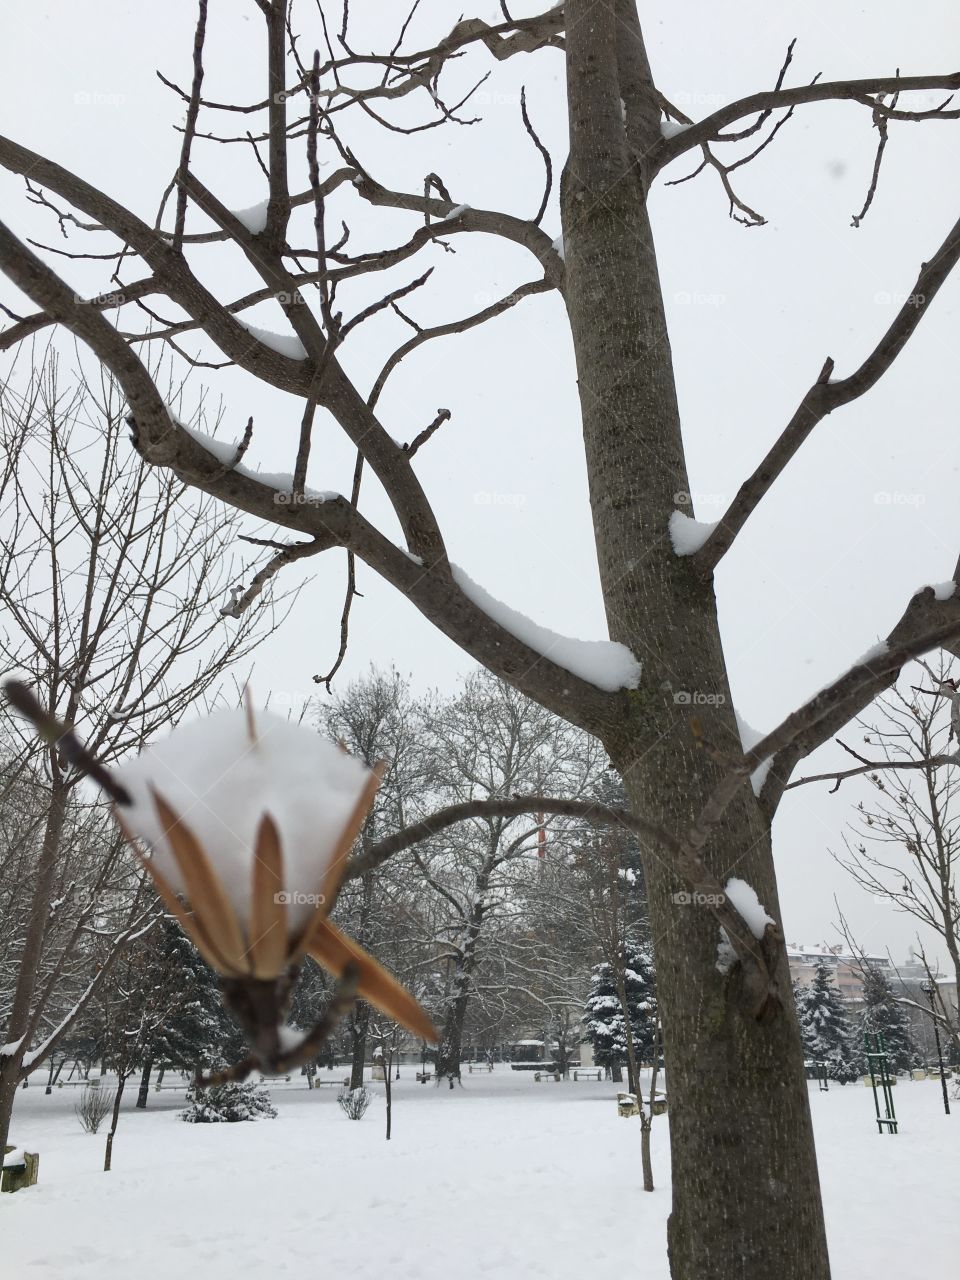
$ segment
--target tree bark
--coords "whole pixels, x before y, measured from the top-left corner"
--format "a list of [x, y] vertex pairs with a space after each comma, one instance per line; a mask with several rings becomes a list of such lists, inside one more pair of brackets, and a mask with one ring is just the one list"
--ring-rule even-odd
[[126, 1073], [121, 1069], [118, 1074], [118, 1084], [111, 1115], [111, 1126], [107, 1136], [105, 1147], [104, 1171], [111, 1171], [112, 1163], [112, 1154], [113, 1144], [118, 1125], [121, 1101], [127, 1077]]
[[655, 1190], [653, 1175], [651, 1149], [651, 1132], [656, 1098], [660, 1051], [658, 1026], [655, 1030], [653, 1041], [653, 1058], [648, 1105], [648, 1110], [644, 1109], [642, 1097], [638, 1096], [640, 1107], [641, 1131], [641, 1160], [644, 1192], [651, 1192]]
[[5, 1043], [21, 1041], [16, 1051], [0, 1057], [0, 1152], [4, 1149], [8, 1141], [12, 1113], [24, 1055], [28, 1048], [26, 1038], [30, 1023], [30, 1014], [40, 969], [58, 854], [66, 813], [67, 793], [51, 751], [53, 778], [35, 889], [31, 904], [10, 1015], [5, 1035]]
[[[643, 659], [642, 688], [628, 695], [628, 712], [604, 734], [604, 744], [623, 776], [633, 810], [678, 832], [693, 822], [720, 776], [719, 766], [697, 746], [689, 722], [689, 696], [696, 692], [709, 698], [697, 708], [705, 737], [723, 750], [741, 751], [721, 645], [713, 583], [672, 551], [667, 527], [678, 493], [689, 490], [667, 328], [646, 199], [643, 159], [660, 137], [658, 108], [633, 0], [570, 0], [566, 3], [570, 154], [561, 185], [566, 300], [575, 347], [594, 527], [609, 633]], [[657, 976], [669, 1080], [674, 1195], [667, 1237], [673, 1280], [827, 1280], [829, 1269], [809, 1107], [784, 945], [770, 942], [769, 961], [783, 999], [762, 1024], [753, 1014], [740, 964], [725, 976], [716, 969], [718, 928], [708, 910], [672, 900], [684, 884], [659, 851], [646, 844], [643, 855], [655, 947], [663, 958]], [[733, 873], [751, 883], [770, 916], [780, 920], [769, 829], [750, 790], [743, 788], [703, 855], [721, 886]]]
[[352, 1051], [350, 1085], [351, 1090], [363, 1087], [366, 1047], [370, 1016], [370, 1007], [365, 1001], [359, 1000], [355, 1006], [350, 1024]]
[[621, 944], [615, 966], [615, 972], [618, 997], [624, 1022], [627, 1058], [628, 1080], [628, 1090], [637, 1098], [638, 1104], [641, 1100], [640, 1091], [639, 1065], [636, 1056], [631, 1018], [626, 989], [625, 973], [626, 963], [624, 950]]
[[477, 964], [477, 946], [482, 930], [485, 911], [484, 901], [496, 856], [497, 845], [495, 841], [489, 856], [477, 876], [474, 887], [474, 900], [468, 921], [452, 984], [451, 997], [437, 1054], [437, 1082], [444, 1077], [460, 1080], [463, 1032], [470, 995], [471, 979]]
[[461, 1075], [462, 1042], [466, 1011], [469, 999], [469, 993], [466, 987], [468, 980], [467, 975], [459, 965], [454, 980], [458, 991], [448, 1008], [437, 1052], [436, 1078], [438, 1082], [445, 1077], [460, 1079]]
[[146, 1109], [148, 1100], [150, 1079], [153, 1065], [153, 1058], [146, 1058], [143, 1064], [136, 1103], [136, 1109]]
[[392, 1081], [393, 1059], [393, 1049], [388, 1053], [384, 1052], [384, 1063], [385, 1071], [384, 1075], [385, 1087], [386, 1117], [385, 1140], [390, 1141], [392, 1132]]

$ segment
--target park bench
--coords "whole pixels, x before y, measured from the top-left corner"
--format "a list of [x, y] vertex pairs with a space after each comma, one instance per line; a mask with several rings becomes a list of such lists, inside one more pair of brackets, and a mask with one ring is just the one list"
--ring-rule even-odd
[[580, 1068], [573, 1070], [573, 1077], [574, 1081], [578, 1081], [581, 1077], [587, 1079], [595, 1078], [599, 1082], [602, 1078], [602, 1069], [587, 1068], [589, 1069]]
[[493, 1063], [486, 1063], [484, 1064], [468, 1064], [468, 1073], [473, 1075], [474, 1071], [492, 1073], [493, 1069]]
[[536, 1083], [551, 1079], [556, 1082], [561, 1081], [561, 1076], [559, 1072], [553, 1072], [535, 1071], [533, 1078]]
[[415, 1074], [417, 1083], [428, 1083], [432, 1077], [432, 1073], [428, 1071], [422, 1071]]

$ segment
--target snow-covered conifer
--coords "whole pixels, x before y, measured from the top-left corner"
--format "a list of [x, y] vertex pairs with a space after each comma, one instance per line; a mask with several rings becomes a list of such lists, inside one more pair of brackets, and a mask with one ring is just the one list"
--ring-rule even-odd
[[821, 961], [817, 966], [813, 980], [809, 986], [801, 986], [796, 991], [797, 1012], [806, 1055], [810, 1060], [826, 1062], [829, 1077], [842, 1084], [856, 1080], [861, 1073], [863, 1056], [838, 990], [833, 982], [831, 969]]
[[[627, 1043], [626, 1020], [618, 988], [617, 976], [613, 966], [605, 962], [594, 967], [592, 983], [581, 1021], [585, 1038], [593, 1047], [594, 1058], [598, 1065], [606, 1067], [621, 1066], [627, 1062]], [[624, 984], [635, 1053], [638, 1061], [648, 1060], [652, 1056], [656, 1019], [656, 1001], [654, 993], [654, 968], [649, 952], [637, 944], [629, 942], [624, 947], [625, 962]]]

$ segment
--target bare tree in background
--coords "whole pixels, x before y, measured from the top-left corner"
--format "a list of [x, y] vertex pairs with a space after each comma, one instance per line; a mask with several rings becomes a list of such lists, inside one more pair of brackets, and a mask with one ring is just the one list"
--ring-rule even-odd
[[[339, 547], [349, 560], [342, 653], [359, 560], [388, 581], [477, 661], [555, 713], [600, 739], [626, 783], [630, 812], [615, 817], [642, 835], [670, 1079], [673, 1207], [667, 1234], [674, 1279], [826, 1280], [829, 1268], [810, 1115], [782, 930], [775, 922], [758, 939], [722, 891], [733, 873], [751, 885], [774, 922], [781, 918], [769, 834], [776, 807], [796, 765], [888, 689], [910, 656], [960, 644], [960, 597], [925, 589], [909, 599], [882, 647], [834, 680], [744, 753], [733, 711], [718, 623], [714, 571], [770, 488], [823, 418], [873, 389], [918, 327], [960, 254], [960, 224], [916, 253], [925, 260], [903, 306], [859, 366], [841, 377], [828, 357], [772, 447], [710, 533], [685, 525], [676, 495], [690, 492], [672, 360], [647, 202], [651, 186], [678, 160], [720, 180], [734, 217], [753, 226], [764, 221], [736, 192], [737, 172], [806, 104], [844, 101], [878, 131], [877, 163], [857, 224], [871, 208], [888, 131], [903, 122], [956, 118], [956, 107], [913, 95], [960, 88], [960, 75], [899, 75], [787, 85], [792, 47], [773, 85], [691, 121], [670, 104], [651, 73], [634, 0], [568, 0], [532, 17], [464, 18], [449, 32], [416, 7], [374, 54], [354, 50], [347, 8], [332, 4], [288, 14], [287, 0], [256, 0], [264, 29], [264, 77], [240, 103], [222, 103], [204, 81], [207, 0], [200, 0], [189, 87], [170, 86], [186, 116], [177, 173], [157, 175], [162, 207], [153, 226], [69, 170], [10, 139], [0, 139], [0, 162], [53, 210], [70, 241], [92, 226], [98, 255], [113, 247], [100, 290], [84, 300], [39, 253], [0, 226], [0, 266], [38, 311], [15, 320], [3, 338], [7, 345], [53, 322], [66, 326], [94, 351], [124, 388], [142, 457], [228, 504], [283, 526], [293, 540], [275, 547], [250, 589], [295, 559]], [[497, 607], [449, 563], [443, 530], [416, 473], [416, 454], [443, 437], [451, 411], [424, 400], [423, 429], [403, 443], [377, 405], [398, 363], [438, 336], [467, 331], [536, 294], [553, 295], [566, 310], [576, 359], [595, 542], [610, 635], [644, 662], [641, 679], [620, 650], [571, 672], [569, 651]], [[545, 166], [545, 195], [533, 215], [458, 204], [435, 169], [413, 190], [392, 190], [378, 181], [353, 132], [355, 120], [382, 122], [397, 152], [410, 132], [464, 121], [471, 85], [505, 59], [537, 53], [565, 65], [570, 147], [560, 177], [561, 238], [541, 226], [556, 168], [523, 105], [521, 121]], [[145, 341], [185, 342], [189, 359], [224, 360], [295, 399], [287, 422], [291, 476], [272, 484], [180, 428], [136, 348]], [[531, 275], [489, 306], [455, 308], [443, 322], [423, 325], [410, 315], [410, 297], [448, 260], [442, 251], [478, 233], [511, 242], [529, 256]], [[304, 487], [315, 424], [334, 420], [358, 452], [351, 494], [319, 502]], [[235, 139], [268, 189], [262, 205], [234, 214], [214, 191], [223, 146]], [[351, 379], [358, 336], [384, 314], [407, 326], [403, 339], [362, 386]], [[245, 292], [215, 298], [201, 269], [207, 245], [246, 264]], [[360, 511], [364, 470], [373, 472], [396, 516], [402, 545]], [[244, 326], [243, 310], [276, 299], [292, 333], [280, 337]], [[349, 233], [359, 220], [373, 238], [372, 212], [385, 217], [380, 249], [351, 251]], [[710, 909], [678, 911], [674, 894], [690, 886], [713, 901]], [[360, 280], [374, 299], [348, 308], [341, 285]], [[385, 838], [355, 870], [410, 845]], [[721, 972], [715, 963], [720, 926], [736, 959]], [[694, 724], [687, 709], [692, 690], [711, 695]], [[474, 813], [509, 812], [510, 800], [475, 801]], [[148, 297], [153, 318], [145, 333], [135, 313]], [[769, 760], [758, 796], [747, 779]], [[430, 32], [411, 48], [413, 19]], [[667, 528], [682, 534], [675, 553]]]
[[[363, 678], [354, 681], [330, 702], [318, 704], [318, 724], [324, 733], [337, 740], [371, 767], [386, 760], [387, 769], [359, 838], [360, 854], [386, 832], [397, 830], [423, 814], [416, 808], [425, 783], [425, 767], [419, 729], [419, 713], [409, 689], [398, 672], [369, 671]], [[382, 960], [393, 929], [397, 896], [404, 897], [393, 866], [368, 870], [345, 888], [337, 904], [337, 919], [345, 919], [351, 937]], [[350, 1089], [362, 1088], [372, 1008], [363, 1000], [356, 1001], [347, 1022], [350, 1039], [351, 1063]], [[408, 951], [401, 964], [390, 967], [409, 984], [412, 954]]]
[[[960, 861], [960, 743], [956, 742], [960, 711], [954, 664], [942, 654], [937, 662], [911, 665], [879, 704], [869, 722], [861, 720], [862, 742], [845, 748], [857, 763], [833, 775], [835, 788], [849, 777], [862, 776], [872, 789], [872, 799], [859, 802], [849, 835], [844, 836], [845, 851], [837, 860], [869, 894], [888, 901], [938, 936], [948, 954], [956, 989], [960, 991], [960, 900], [957, 895]], [[941, 1012], [955, 1044], [960, 1045], [957, 1009], [941, 1001]], [[936, 988], [932, 972], [927, 979]]]
[[[437, 1078], [459, 1079], [468, 1006], [522, 980], [521, 954], [510, 926], [522, 909], [523, 886], [562, 819], [482, 813], [424, 842], [414, 857], [418, 871], [438, 899], [440, 929], [435, 939], [446, 973], [441, 1038], [437, 1053]], [[522, 793], [563, 795], [577, 801], [591, 795], [602, 762], [597, 744], [584, 743], [584, 736], [503, 681], [483, 671], [467, 678], [459, 695], [440, 701], [425, 711], [425, 729], [434, 797], [450, 805], [467, 805]], [[494, 949], [500, 949], [500, 974], [480, 976], [492, 932], [495, 936]], [[543, 939], [531, 938], [535, 953], [526, 957], [533, 988], [542, 970]]]
[[[50, 352], [19, 381], [15, 367], [0, 390], [3, 514], [0, 526], [0, 654], [5, 665], [31, 680], [50, 715], [75, 728], [104, 764], [118, 760], [179, 719], [192, 703], [213, 694], [232, 666], [244, 660], [276, 621], [268, 596], [261, 597], [236, 623], [220, 616], [229, 581], [228, 547], [237, 534], [239, 519], [207, 499], [197, 501], [171, 472], [156, 472], [128, 449], [121, 391], [109, 374], [67, 380]], [[17, 1085], [52, 1052], [105, 977], [121, 949], [155, 906], [101, 811], [87, 813], [88, 836], [78, 840], [84, 804], [75, 773], [55, 743], [36, 749], [31, 730], [11, 719], [11, 733], [21, 732], [10, 766], [16, 771], [28, 760], [32, 799], [34, 842], [4, 850], [3, 858], [28, 858], [29, 898], [15, 904], [19, 943], [8, 960], [12, 981], [0, 1056], [0, 1145], [7, 1137]], [[109, 936], [105, 954], [100, 946], [89, 981], [50, 1030], [46, 1013], [71, 961], [97, 932]], [[56, 897], [58, 880], [67, 882], [81, 854], [87, 858], [81, 897]]]

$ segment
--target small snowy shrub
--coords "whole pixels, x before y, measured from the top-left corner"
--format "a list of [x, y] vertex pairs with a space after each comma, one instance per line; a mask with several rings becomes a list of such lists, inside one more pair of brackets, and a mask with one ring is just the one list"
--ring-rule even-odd
[[75, 1105], [75, 1112], [83, 1128], [86, 1132], [95, 1134], [104, 1118], [112, 1109], [116, 1091], [86, 1085]]
[[271, 1104], [268, 1092], [261, 1085], [230, 1083], [201, 1089], [192, 1084], [187, 1093], [187, 1108], [180, 1113], [180, 1118], [189, 1123], [230, 1123], [276, 1117], [277, 1112]]
[[352, 1120], [359, 1120], [364, 1115], [371, 1101], [371, 1095], [365, 1088], [361, 1087], [351, 1091], [340, 1091], [337, 1100], [342, 1111]]

